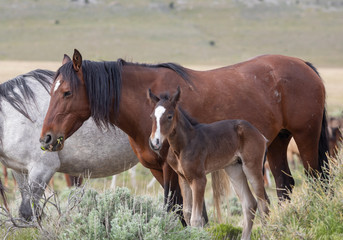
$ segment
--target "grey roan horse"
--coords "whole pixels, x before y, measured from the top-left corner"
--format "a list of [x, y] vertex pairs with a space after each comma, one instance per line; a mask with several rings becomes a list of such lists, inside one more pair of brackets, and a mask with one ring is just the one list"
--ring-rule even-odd
[[[0, 85], [0, 161], [7, 167], [12, 168], [21, 192], [22, 200], [19, 210], [20, 215], [29, 221], [33, 216], [31, 202], [39, 209], [38, 202], [42, 195], [47, 184], [55, 172], [61, 172], [77, 177], [83, 174], [89, 174], [91, 178], [105, 177], [120, 173], [137, 164], [138, 160], [133, 152], [126, 134], [117, 128], [114, 134], [110, 129], [103, 132], [97, 128], [93, 120], [89, 120], [83, 124], [79, 131], [72, 136], [61, 152], [43, 152], [40, 148], [39, 137], [45, 115], [49, 105], [50, 98], [49, 94], [54, 72], [43, 70], [36, 70], [19, 76]], [[2, 187], [0, 184], [0, 192]]]

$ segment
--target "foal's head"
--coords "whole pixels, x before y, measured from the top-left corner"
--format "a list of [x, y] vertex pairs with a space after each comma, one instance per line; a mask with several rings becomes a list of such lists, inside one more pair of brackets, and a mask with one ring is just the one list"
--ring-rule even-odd
[[171, 97], [166, 95], [158, 97], [152, 93], [150, 89], [148, 91], [148, 97], [155, 106], [155, 107], [151, 115], [152, 121], [152, 132], [149, 139], [149, 144], [152, 149], [158, 152], [162, 147], [164, 141], [173, 130], [175, 126], [177, 116], [177, 110], [176, 106], [180, 98], [180, 87], [178, 87], [176, 93]]

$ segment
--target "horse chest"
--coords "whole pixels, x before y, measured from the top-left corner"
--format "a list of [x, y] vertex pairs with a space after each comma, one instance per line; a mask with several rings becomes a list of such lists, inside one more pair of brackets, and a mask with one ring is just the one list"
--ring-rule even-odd
[[[189, 154], [185, 154], [184, 152], [179, 152], [175, 151], [172, 149], [170, 149], [169, 154], [173, 154], [171, 155], [173, 156], [168, 158], [168, 164], [173, 168], [176, 173], [188, 181], [191, 182], [194, 177], [200, 175], [202, 174], [200, 173], [204, 173], [203, 168], [201, 163], [196, 160], [198, 159], [189, 156]], [[193, 166], [197, 166], [196, 168]]]
[[178, 152], [171, 149], [170, 148], [169, 154], [170, 154], [172, 155], [168, 157], [168, 163], [175, 171], [179, 171], [178, 170], [180, 166], [179, 167], [180, 163], [179, 165], [180, 158], [179, 160], [180, 154]]

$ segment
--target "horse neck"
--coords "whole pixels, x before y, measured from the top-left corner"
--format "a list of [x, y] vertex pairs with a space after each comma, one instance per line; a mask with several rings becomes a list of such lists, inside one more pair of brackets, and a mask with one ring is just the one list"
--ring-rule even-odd
[[157, 80], [160, 69], [151, 69], [144, 67], [132, 65], [127, 66], [123, 66], [122, 75], [122, 85], [118, 119], [115, 121], [116, 125], [129, 135], [132, 138], [137, 140], [146, 141], [145, 137], [148, 137], [150, 133], [148, 129], [151, 129], [150, 117], [149, 116], [152, 111], [152, 107], [149, 102], [146, 94], [147, 90], [152, 87]]
[[176, 111], [175, 120], [175, 126], [173, 130], [169, 135], [168, 137], [168, 141], [173, 150], [179, 153], [184, 149], [191, 140], [195, 137], [196, 133], [196, 129], [185, 115], [179, 110]]

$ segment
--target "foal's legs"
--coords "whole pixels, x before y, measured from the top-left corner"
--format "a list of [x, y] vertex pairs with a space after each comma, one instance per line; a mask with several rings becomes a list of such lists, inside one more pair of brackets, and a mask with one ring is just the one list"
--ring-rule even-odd
[[192, 196], [193, 196], [192, 200], [193, 204], [192, 208], [191, 221], [190, 219], [191, 226], [199, 227], [203, 227], [204, 223], [202, 219], [202, 214], [204, 203], [204, 196], [207, 179], [206, 180], [206, 175], [204, 175], [200, 177], [192, 180], [190, 186], [192, 190]]
[[183, 200], [183, 212], [186, 223], [190, 226], [190, 222], [192, 211], [192, 191], [188, 183], [184, 178], [179, 176], [179, 184], [181, 189]]
[[258, 208], [261, 215], [261, 218], [263, 223], [265, 222], [265, 218], [264, 214], [268, 215], [269, 211], [267, 203], [269, 200], [264, 187], [264, 182], [262, 172], [262, 166], [261, 169], [257, 168], [251, 168], [244, 164], [243, 165], [243, 170], [247, 178], [250, 183], [252, 188], [256, 195]]
[[242, 205], [244, 221], [243, 222], [243, 229], [242, 238], [243, 240], [250, 239], [253, 223], [254, 218], [257, 205], [256, 201], [250, 190], [245, 174], [243, 170], [242, 164], [236, 163], [225, 168], [226, 171], [230, 178], [235, 191], [238, 196], [240, 200]]

